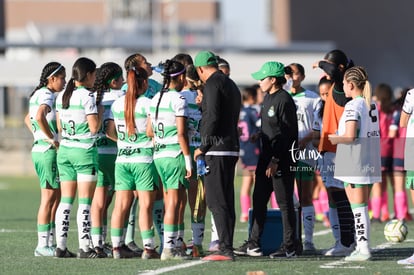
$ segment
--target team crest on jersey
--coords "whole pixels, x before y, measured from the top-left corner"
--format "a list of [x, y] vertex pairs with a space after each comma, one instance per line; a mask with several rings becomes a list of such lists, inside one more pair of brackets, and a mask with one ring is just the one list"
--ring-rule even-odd
[[268, 115], [269, 117], [273, 117], [275, 114], [274, 107], [272, 106], [268, 111]]

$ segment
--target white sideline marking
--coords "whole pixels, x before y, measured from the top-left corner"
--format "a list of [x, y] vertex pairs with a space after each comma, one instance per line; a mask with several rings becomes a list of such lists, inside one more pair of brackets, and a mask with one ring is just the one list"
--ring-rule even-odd
[[185, 268], [190, 267], [197, 265], [203, 264], [209, 262], [207, 261], [198, 260], [196, 261], [192, 261], [188, 263], [176, 265], [174, 266], [166, 267], [155, 270], [149, 270], [142, 272], [141, 272], [137, 274], [144, 275], [160, 274], [173, 271]]

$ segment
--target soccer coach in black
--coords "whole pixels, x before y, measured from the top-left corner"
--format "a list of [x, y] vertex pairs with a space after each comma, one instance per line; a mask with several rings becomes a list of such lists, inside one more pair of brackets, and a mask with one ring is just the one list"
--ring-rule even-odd
[[220, 247], [219, 251], [203, 258], [203, 260], [217, 261], [230, 260], [234, 260], [233, 249], [233, 240], [236, 217], [235, 212], [234, 184], [235, 168], [239, 154], [239, 142], [238, 123], [241, 106], [241, 93], [235, 83], [218, 69], [218, 58], [214, 53], [207, 51], [201, 51], [196, 55], [194, 63], [198, 74], [201, 80], [204, 84], [202, 106], [202, 115], [200, 132], [202, 141], [200, 147], [195, 150], [194, 156], [195, 160], [201, 154], [205, 155], [206, 166], [209, 166], [209, 172], [204, 179], [207, 205], [212, 213], [216, 226], [219, 239]]

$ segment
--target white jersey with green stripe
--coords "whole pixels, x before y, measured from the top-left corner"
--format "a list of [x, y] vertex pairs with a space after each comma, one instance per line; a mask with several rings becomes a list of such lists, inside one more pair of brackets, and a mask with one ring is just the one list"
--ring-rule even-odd
[[[178, 92], [174, 90], [169, 90], [171, 91], [157, 93], [151, 101], [150, 114], [155, 140], [155, 148], [154, 159], [168, 157], [177, 157], [181, 152], [181, 148], [178, 141], [178, 134], [176, 122], [176, 117], [188, 117], [187, 112], [187, 103], [184, 97]], [[158, 108], [158, 118], [156, 115], [156, 111]], [[160, 99], [161, 93], [162, 94], [161, 101]]]
[[32, 149], [33, 152], [44, 152], [48, 150], [52, 145], [44, 140], [49, 139], [49, 138], [40, 128], [39, 124], [36, 119], [36, 116], [41, 105], [47, 105], [51, 111], [46, 115], [46, 119], [49, 127], [56, 140], [57, 136], [56, 114], [55, 109], [55, 101], [56, 97], [55, 94], [45, 87], [42, 87], [34, 93], [30, 99], [29, 104], [29, 116], [32, 127], [32, 132], [34, 139], [34, 143]]
[[290, 93], [295, 103], [297, 109], [298, 129], [298, 135], [299, 141], [305, 137], [312, 132], [312, 129], [315, 113], [317, 113], [320, 106], [320, 99], [319, 95], [312, 91], [308, 90], [303, 91], [296, 94]]
[[201, 112], [200, 108], [196, 103], [197, 92], [190, 90], [186, 90], [179, 93], [186, 99], [188, 106], [187, 128], [189, 139], [189, 145], [196, 148], [200, 146], [201, 142], [201, 136], [199, 131], [201, 119]]
[[113, 120], [113, 116], [111, 113], [111, 107], [114, 101], [125, 94], [122, 90], [110, 90], [109, 92], [105, 92], [102, 99], [101, 104], [104, 108], [101, 127], [97, 134], [97, 138], [98, 154], [117, 154], [117, 143], [111, 140], [106, 137], [106, 128], [109, 120]]
[[56, 111], [58, 112], [62, 130], [62, 138], [61, 145], [63, 146], [81, 148], [87, 149], [95, 145], [96, 138], [96, 134], [92, 134], [89, 128], [87, 117], [89, 115], [98, 114], [94, 93], [83, 87], [79, 87], [74, 90], [70, 99], [69, 108], [64, 110], [62, 107], [62, 99], [64, 92], [59, 94], [56, 101]]
[[153, 156], [154, 146], [151, 138], [146, 135], [147, 122], [147, 118], [151, 101], [151, 100], [142, 95], [136, 100], [135, 111], [135, 133], [131, 134], [127, 133], [124, 108], [126, 96], [123, 96], [117, 99], [112, 105], [111, 109], [117, 132], [118, 142], [117, 140], [118, 153], [116, 161], [118, 163], [151, 163], [153, 160]]

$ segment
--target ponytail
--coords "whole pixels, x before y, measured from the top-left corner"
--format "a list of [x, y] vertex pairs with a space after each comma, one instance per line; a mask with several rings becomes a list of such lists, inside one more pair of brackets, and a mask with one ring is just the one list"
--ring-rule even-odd
[[132, 135], [136, 133], [135, 114], [135, 108], [138, 97], [145, 93], [148, 86], [148, 74], [146, 70], [140, 67], [132, 67], [127, 70], [127, 79], [128, 89], [125, 96], [124, 108], [125, 110], [125, 119], [127, 130], [128, 136]]
[[68, 109], [70, 105], [70, 99], [72, 95], [75, 88], [75, 82], [74, 78], [71, 78], [68, 82], [66, 86], [66, 88], [62, 97], [62, 108], [64, 109]]

